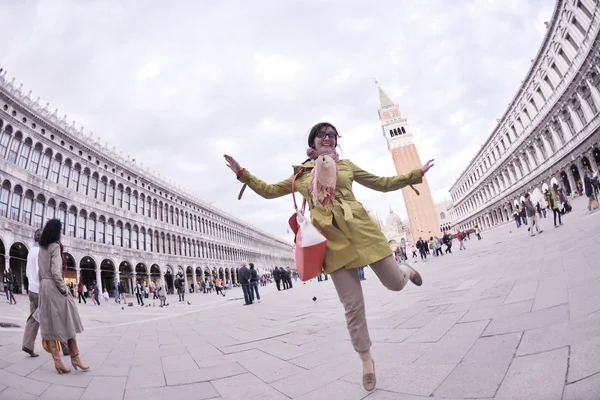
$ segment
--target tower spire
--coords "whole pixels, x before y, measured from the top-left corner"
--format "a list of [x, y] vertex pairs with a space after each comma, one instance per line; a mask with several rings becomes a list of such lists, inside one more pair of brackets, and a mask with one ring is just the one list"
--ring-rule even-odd
[[377, 85], [379, 96], [380, 109], [394, 105], [393, 101], [389, 98], [389, 97], [383, 90], [380, 86], [376, 78], [375, 79], [374, 78], [376, 86]]

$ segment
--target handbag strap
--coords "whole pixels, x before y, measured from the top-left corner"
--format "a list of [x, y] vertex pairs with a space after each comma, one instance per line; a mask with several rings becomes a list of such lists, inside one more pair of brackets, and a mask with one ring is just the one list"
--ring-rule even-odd
[[303, 199], [303, 202], [301, 211], [298, 210], [298, 208], [295, 196], [295, 182], [298, 176], [301, 175], [304, 170], [304, 168], [300, 168], [296, 174], [294, 176], [292, 182], [292, 189], [291, 187], [294, 205], [294, 208], [296, 212], [300, 212], [301, 215], [304, 215], [305, 210], [306, 206], [306, 199]]

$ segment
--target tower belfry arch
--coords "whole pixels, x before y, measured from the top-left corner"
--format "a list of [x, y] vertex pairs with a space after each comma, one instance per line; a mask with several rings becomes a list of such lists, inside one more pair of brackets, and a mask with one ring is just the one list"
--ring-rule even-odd
[[[421, 168], [422, 163], [413, 139], [413, 133], [406, 117], [402, 115], [399, 108], [375, 80], [377, 86], [379, 99], [379, 108], [378, 113], [383, 133], [389, 150], [392, 156], [397, 175], [404, 175]], [[413, 243], [421, 237], [425, 239], [434, 236], [441, 236], [439, 220], [427, 179], [424, 175], [422, 184], [414, 185], [421, 195], [416, 194], [412, 188], [408, 187], [403, 188], [402, 192], [407, 213]]]

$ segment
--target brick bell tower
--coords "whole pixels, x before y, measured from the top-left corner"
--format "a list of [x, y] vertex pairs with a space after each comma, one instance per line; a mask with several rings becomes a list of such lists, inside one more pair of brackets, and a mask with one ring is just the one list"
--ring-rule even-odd
[[[394, 104], [388, 96], [379, 85], [377, 81], [374, 82], [377, 84], [380, 106], [378, 113], [383, 132], [398, 175], [407, 174], [412, 170], [421, 168], [422, 164], [416, 147], [413, 141], [413, 135], [406, 118], [402, 117], [398, 105]], [[423, 176], [423, 183], [414, 186], [421, 194], [417, 196], [410, 186], [403, 188], [402, 192], [407, 213], [413, 245], [421, 236], [424, 240], [434, 236], [441, 238], [440, 225], [427, 179]]]

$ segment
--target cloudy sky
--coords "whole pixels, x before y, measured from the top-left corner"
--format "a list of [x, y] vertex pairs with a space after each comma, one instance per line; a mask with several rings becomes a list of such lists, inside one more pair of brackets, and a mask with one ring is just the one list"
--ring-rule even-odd
[[[292, 165], [305, 160], [306, 136], [312, 124], [327, 120], [338, 127], [344, 157], [378, 175], [396, 174], [377, 117], [378, 101], [375, 77], [411, 124], [422, 161], [435, 157], [437, 166], [430, 172], [429, 180], [436, 202], [448, 197], [448, 189], [490, 133], [519, 86], [539, 48], [555, 4], [550, 0], [395, 0], [371, 2], [354, 0], [156, 1], [1, 0], [0, 22], [4, 40], [0, 41], [0, 67], [44, 102], [104, 141], [225, 210], [277, 236], [285, 234], [292, 207], [291, 197], [266, 201], [247, 190], [242, 201], [236, 201], [240, 185], [221, 157], [225, 152], [234, 156], [245, 168], [270, 183], [289, 177]], [[355, 185], [357, 197], [384, 220], [391, 205], [401, 216], [405, 214], [401, 193], [377, 193]]]

